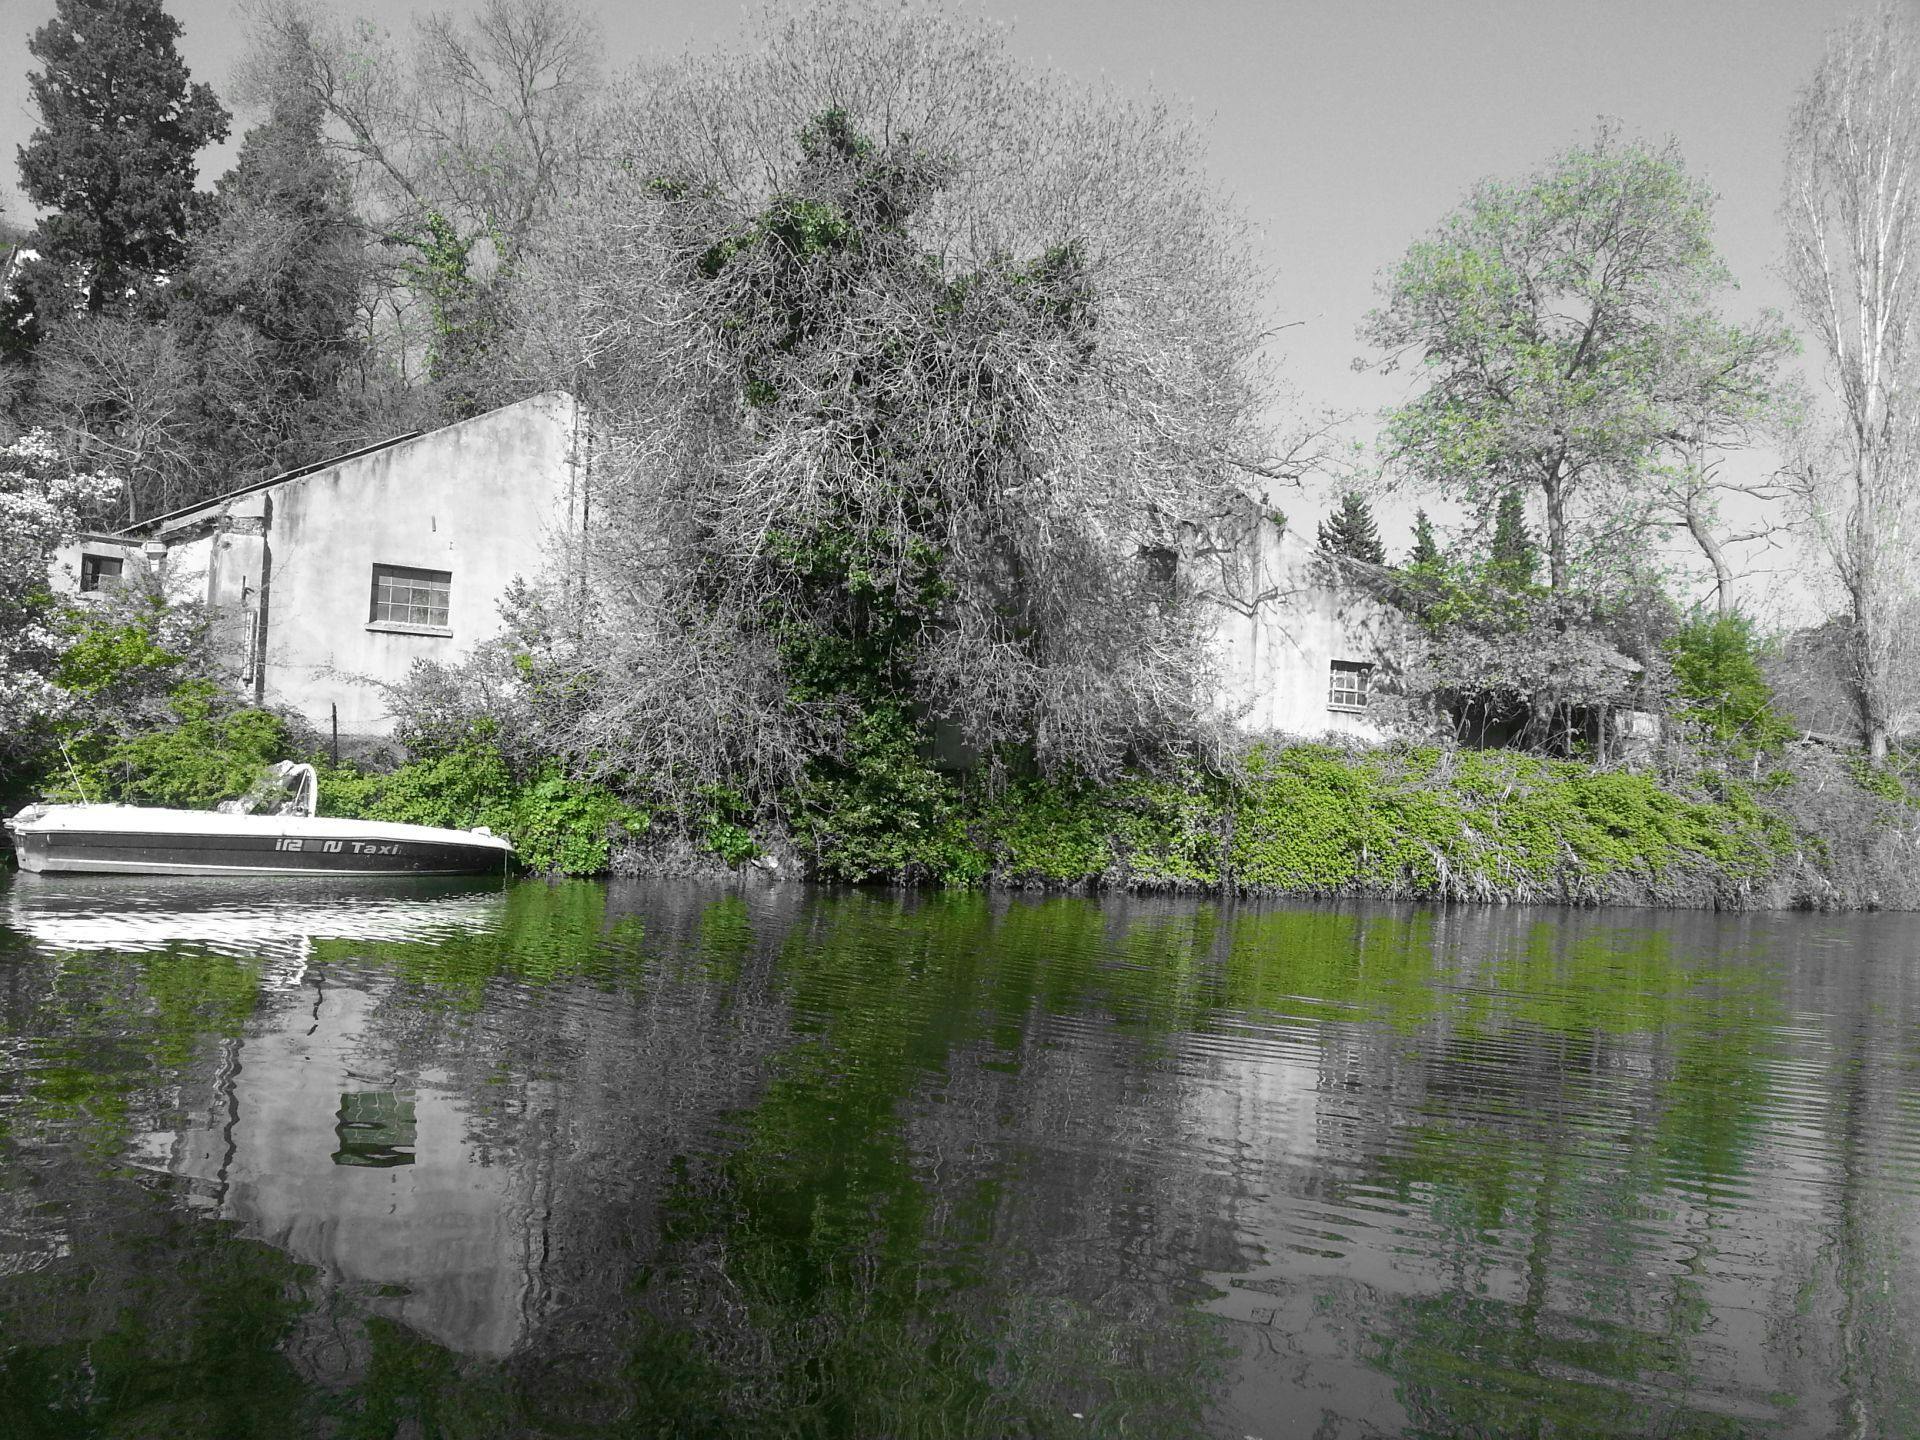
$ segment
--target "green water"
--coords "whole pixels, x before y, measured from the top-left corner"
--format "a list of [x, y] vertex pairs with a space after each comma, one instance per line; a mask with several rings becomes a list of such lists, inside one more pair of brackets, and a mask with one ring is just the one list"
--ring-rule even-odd
[[14, 880], [0, 883], [0, 1435], [153, 1437], [1016, 1436], [1920, 1436], [1920, 923], [1913, 918], [1233, 907], [1189, 903], [521, 883], [502, 889]]

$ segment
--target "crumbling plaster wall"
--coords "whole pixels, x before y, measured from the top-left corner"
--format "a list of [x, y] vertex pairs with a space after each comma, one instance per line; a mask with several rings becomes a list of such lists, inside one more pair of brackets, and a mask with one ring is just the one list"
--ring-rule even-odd
[[1245, 511], [1189, 538], [1182, 558], [1187, 577], [1214, 615], [1213, 630], [1223, 706], [1242, 732], [1312, 737], [1334, 734], [1379, 741], [1385, 733], [1371, 709], [1337, 708], [1329, 702], [1334, 661], [1369, 665], [1373, 700], [1393, 684], [1405, 653], [1405, 617], [1341, 575], [1339, 563], [1330, 560], [1251, 504]]

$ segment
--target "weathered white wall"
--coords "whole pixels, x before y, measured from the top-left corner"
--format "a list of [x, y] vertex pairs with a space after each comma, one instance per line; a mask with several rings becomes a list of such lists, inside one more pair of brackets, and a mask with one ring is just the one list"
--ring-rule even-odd
[[1369, 714], [1329, 707], [1331, 664], [1337, 660], [1373, 664], [1372, 704], [1377, 706], [1382, 682], [1390, 682], [1402, 653], [1400, 614], [1341, 579], [1323, 555], [1251, 506], [1245, 513], [1189, 546], [1183, 560], [1189, 579], [1215, 613], [1214, 640], [1223, 686], [1223, 703], [1242, 731], [1309, 737], [1336, 734], [1379, 740], [1385, 733]]
[[[386, 735], [392, 726], [380, 685], [403, 681], [416, 660], [454, 661], [500, 630], [497, 604], [512, 578], [539, 576], [556, 530], [571, 523], [577, 412], [571, 396], [553, 392], [200, 509], [162, 525], [170, 575], [205, 577], [200, 592], [219, 609], [238, 678], [266, 701], [299, 712], [324, 733], [337, 706], [339, 729], [346, 735]], [[373, 568], [377, 563], [451, 573], [449, 622], [443, 634], [374, 623], [371, 618]], [[264, 600], [264, 642], [255, 658], [244, 653]]]

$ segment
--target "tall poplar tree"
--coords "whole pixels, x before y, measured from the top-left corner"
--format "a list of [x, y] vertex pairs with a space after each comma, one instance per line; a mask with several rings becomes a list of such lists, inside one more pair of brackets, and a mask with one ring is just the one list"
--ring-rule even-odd
[[1800, 465], [1804, 514], [1813, 538], [1847, 597], [1854, 695], [1861, 729], [1874, 759], [1884, 759], [1895, 723], [1920, 697], [1920, 482], [1920, 270], [1913, 261], [1920, 246], [1920, 94], [1913, 81], [1920, 62], [1920, 33], [1907, 9], [1889, 4], [1860, 18], [1831, 38], [1821, 66], [1795, 109], [1790, 129], [1784, 218], [1788, 237], [1786, 277], [1826, 363], [1838, 413], [1805, 443]]
[[76, 307], [92, 313], [133, 311], [183, 262], [194, 189], [196, 152], [227, 135], [229, 115], [205, 83], [193, 83], [175, 47], [181, 28], [157, 0], [57, 0], [56, 15], [32, 35], [28, 48], [43, 67], [27, 79], [41, 124], [17, 154], [22, 186], [32, 201], [47, 212], [29, 241], [39, 258], [22, 267], [4, 334], [10, 348], [31, 347], [51, 320]]

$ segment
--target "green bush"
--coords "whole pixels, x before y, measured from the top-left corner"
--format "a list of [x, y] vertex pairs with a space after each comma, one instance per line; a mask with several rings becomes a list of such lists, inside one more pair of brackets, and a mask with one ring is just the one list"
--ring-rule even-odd
[[241, 707], [209, 680], [188, 680], [174, 687], [145, 729], [122, 735], [95, 728], [65, 727], [65, 763], [55, 770], [48, 791], [52, 799], [147, 804], [189, 809], [209, 809], [221, 801], [245, 794], [267, 766], [288, 754], [288, 734], [283, 720], [267, 711]]
[[512, 840], [522, 864], [536, 871], [589, 876], [607, 871], [614, 841], [645, 832], [650, 817], [607, 789], [570, 778], [553, 762], [517, 779], [497, 748], [483, 738], [470, 738], [449, 750], [416, 758], [388, 773], [371, 773], [347, 767], [322, 770], [319, 809], [327, 815], [464, 829], [482, 825]]
[[811, 848], [814, 873], [821, 879], [851, 883], [888, 879], [906, 883], [971, 884], [986, 874], [986, 859], [968, 837], [957, 785], [930, 765], [921, 752], [921, 736], [908, 716], [896, 706], [878, 705], [865, 712], [850, 728], [845, 758], [816, 762], [811, 777], [795, 796], [797, 827]]
[[1013, 786], [984, 807], [973, 829], [993, 859], [995, 873], [1008, 882], [1024, 884], [1110, 884], [1131, 886], [1214, 887], [1221, 881], [1223, 784], [1194, 775], [1179, 779], [1126, 778], [1106, 787], [1072, 782], [1031, 781]]
[[1708, 736], [1744, 755], [1778, 747], [1797, 732], [1772, 709], [1773, 694], [1758, 665], [1761, 648], [1750, 621], [1740, 616], [1698, 617], [1682, 627], [1664, 643], [1673, 674], [1681, 715], [1700, 727]]
[[1713, 898], [1720, 886], [1736, 898], [1773, 873], [1792, 842], [1787, 826], [1759, 805], [1751, 788], [1719, 779], [1720, 793], [1689, 798], [1662, 787], [1655, 777], [1505, 751], [1448, 751], [1433, 747], [1394, 747], [1355, 754], [1315, 744], [1254, 751], [1239, 782], [1207, 777], [1125, 778], [1108, 785], [1028, 779], [971, 802], [954, 782], [931, 771], [896, 732], [859, 752], [843, 772], [811, 789], [816, 876], [836, 880], [973, 884], [987, 877], [1022, 886], [1222, 888], [1268, 893], [1479, 899]]
[[1385, 750], [1350, 756], [1322, 746], [1298, 746], [1275, 752], [1256, 752], [1233, 804], [1232, 878], [1242, 887], [1298, 893], [1343, 893], [1470, 898], [1604, 898], [1705, 876], [1751, 882], [1772, 868], [1780, 840], [1778, 831], [1743, 792], [1740, 802], [1687, 799], [1662, 788], [1652, 777], [1502, 751]]

